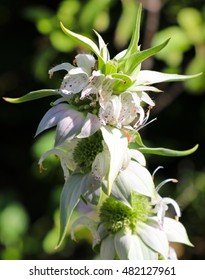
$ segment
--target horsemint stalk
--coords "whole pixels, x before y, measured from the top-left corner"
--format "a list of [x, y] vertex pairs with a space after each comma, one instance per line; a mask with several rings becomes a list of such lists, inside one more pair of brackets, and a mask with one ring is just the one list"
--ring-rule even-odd
[[[111, 240], [116, 236], [115, 244], [121, 244], [121, 239], [130, 246], [135, 245], [130, 253], [118, 246], [113, 249], [113, 257], [120, 258], [158, 258], [159, 254], [168, 259], [168, 244], [169, 238], [165, 237], [164, 225], [168, 218], [163, 218], [166, 203], [171, 202], [164, 199], [160, 200], [156, 194], [152, 178], [146, 167], [146, 162], [142, 153], [148, 153], [166, 156], [181, 156], [190, 154], [197, 149], [197, 144], [194, 148], [184, 151], [179, 151], [162, 148], [150, 148], [145, 146], [138, 131], [146, 124], [151, 108], [156, 105], [146, 92], [160, 92], [153, 84], [161, 82], [180, 81], [198, 76], [196, 75], [188, 76], [172, 74], [166, 74], [154, 71], [141, 70], [141, 63], [146, 59], [162, 50], [167, 44], [169, 39], [159, 45], [149, 49], [141, 51], [138, 45], [140, 29], [141, 6], [139, 6], [138, 14], [130, 43], [127, 49], [119, 53], [111, 60], [107, 45], [99, 34], [95, 31], [98, 38], [99, 47], [89, 38], [73, 32], [61, 25], [63, 32], [75, 41], [89, 50], [89, 54], [78, 54], [75, 58], [74, 65], [66, 62], [56, 66], [49, 70], [50, 78], [57, 71], [63, 70], [67, 72], [58, 89], [48, 89], [31, 92], [20, 98], [4, 98], [7, 102], [18, 103], [34, 100], [48, 96], [56, 96], [51, 109], [44, 115], [37, 129], [36, 136], [46, 130], [56, 126], [56, 131], [54, 148], [46, 152], [39, 161], [40, 167], [47, 156], [54, 154], [59, 157], [64, 173], [65, 182], [60, 200], [60, 234], [58, 246], [60, 246], [66, 234], [72, 212], [82, 197], [88, 203], [97, 205], [103, 192], [109, 196], [103, 207], [115, 207], [116, 214], [125, 211], [126, 222], [120, 218], [121, 228], [114, 233], [110, 228], [106, 228], [107, 223], [102, 209], [100, 216], [107, 231], [112, 234]], [[153, 239], [148, 238], [152, 231], [157, 238], [162, 238], [162, 248], [155, 247]], [[144, 207], [145, 213], [139, 214], [140, 205]], [[150, 210], [156, 202], [155, 214]], [[105, 237], [101, 244], [110, 244]], [[138, 245], [140, 244], [141, 251], [137, 252]], [[101, 245], [101, 248], [107, 248], [107, 245]], [[155, 216], [161, 221], [160, 226]], [[128, 243], [127, 236], [132, 237]], [[107, 255], [102, 253], [103, 258]]]

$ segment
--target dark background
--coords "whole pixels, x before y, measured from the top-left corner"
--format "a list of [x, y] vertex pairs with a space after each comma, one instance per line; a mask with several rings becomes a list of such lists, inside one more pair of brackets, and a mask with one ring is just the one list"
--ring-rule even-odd
[[[40, 100], [16, 105], [7, 103], [3, 99], [0, 101], [1, 143], [0, 200], [0, 259], [91, 259], [96, 257], [91, 248], [91, 235], [84, 229], [79, 229], [78, 235], [80, 242], [74, 243], [68, 236], [61, 249], [54, 251], [59, 225], [59, 198], [63, 183], [62, 172], [58, 164], [52, 159], [48, 160], [46, 171], [40, 174], [38, 167], [38, 160], [43, 151], [47, 149], [51, 142], [50, 135], [34, 139], [35, 132], [39, 122], [43, 115], [50, 106], [52, 99], [47, 98]], [[109, 44], [109, 49], [112, 57], [127, 46], [132, 28], [133, 17], [138, 1], [101, 1], [100, 6], [96, 7], [95, 1], [7, 1], [0, 0], [0, 30], [1, 34], [0, 47], [0, 96], [19, 97], [33, 90], [58, 87], [60, 83], [60, 75], [50, 81], [47, 72], [52, 66], [66, 61], [71, 63], [78, 49], [61, 34], [59, 27], [59, 20], [63, 21], [66, 26], [76, 32], [81, 32], [94, 38], [92, 28], [96, 29]], [[151, 173], [159, 164], [165, 167], [157, 173], [156, 183], [167, 178], [177, 178], [180, 182], [176, 185], [169, 184], [162, 189], [162, 194], [175, 198], [179, 203], [183, 211], [181, 221], [185, 226], [191, 240], [195, 247], [191, 248], [175, 244], [180, 259], [205, 259], [205, 172], [204, 158], [205, 124], [205, 84], [204, 74], [193, 83], [169, 83], [158, 86], [165, 92], [152, 96], [156, 103], [150, 117], [158, 119], [141, 131], [145, 144], [154, 147], [165, 147], [182, 150], [188, 149], [199, 143], [199, 149], [192, 155], [181, 158], [168, 158], [157, 156], [147, 156], [147, 162]], [[142, 1], [143, 11], [141, 34], [141, 48], [145, 49], [151, 46], [156, 34], [171, 26], [176, 26], [188, 35], [188, 42], [186, 48], [180, 47], [170, 52], [178, 52], [181, 56], [181, 61], [174, 64], [167, 62], [165, 58], [156, 57], [145, 62], [142, 68], [183, 74], [187, 73], [187, 68], [192, 75], [205, 69], [205, 6], [204, 1], [154, 1]], [[201, 18], [201, 22], [197, 23], [197, 19], [190, 17], [190, 22], [195, 22], [200, 34], [199, 38], [192, 37], [189, 33], [191, 27], [186, 30], [181, 27], [177, 19], [179, 12], [188, 7], [194, 9]], [[74, 218], [79, 216], [84, 209], [79, 208], [74, 214]], [[123, 22], [123, 16], [127, 14], [131, 16]], [[176, 45], [180, 45], [180, 39], [176, 39]], [[119, 32], [120, 21], [122, 19], [122, 25]]]

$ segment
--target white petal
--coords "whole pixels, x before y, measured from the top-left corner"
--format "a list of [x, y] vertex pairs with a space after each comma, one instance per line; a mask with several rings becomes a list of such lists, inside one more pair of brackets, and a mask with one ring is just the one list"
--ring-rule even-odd
[[131, 246], [132, 244], [129, 254], [129, 259], [132, 260], [157, 260], [158, 258], [158, 254], [155, 252], [149, 247], [136, 235], [131, 235]]
[[89, 54], [79, 54], [75, 57], [77, 66], [82, 68], [90, 77], [92, 69], [94, 67], [95, 63], [96, 60], [95, 60], [94, 56], [93, 56]]
[[146, 160], [143, 154], [139, 151], [135, 149], [130, 149], [131, 157], [131, 158], [135, 160], [143, 166], [147, 165], [146, 164]]
[[109, 167], [107, 163], [109, 160], [109, 154], [105, 151], [103, 151], [96, 156], [94, 161], [92, 165], [92, 173], [96, 180], [100, 180], [101, 181], [107, 176], [108, 170]]
[[140, 222], [139, 221], [137, 228], [138, 233], [141, 238], [144, 242], [146, 244], [155, 251], [159, 253], [160, 253], [166, 260], [168, 256], [169, 246], [168, 240], [166, 235], [165, 232], [157, 228], [151, 226], [147, 224]]
[[38, 126], [37, 131], [35, 135], [36, 136], [41, 133], [41, 132], [54, 126], [60, 121], [74, 112], [76, 110], [71, 109], [71, 107], [67, 104], [59, 104], [55, 106], [48, 110], [40, 122]]
[[124, 231], [125, 230], [121, 230], [117, 232], [114, 237], [114, 242], [115, 248], [117, 255], [118, 256], [120, 260], [128, 260], [129, 258], [129, 251], [131, 247], [131, 241], [130, 236], [131, 238], [131, 233], [129, 230], [126, 234]]
[[102, 260], [113, 260], [115, 258], [116, 254], [114, 244], [114, 237], [112, 235], [108, 235], [108, 237], [104, 238], [101, 243], [100, 250], [100, 256]]
[[127, 195], [132, 191], [134, 191], [140, 194], [147, 195], [145, 196], [153, 197], [155, 196], [154, 189], [154, 185], [151, 174], [149, 172], [146, 168], [142, 166], [137, 162], [131, 160], [128, 166], [125, 170], [121, 171], [116, 179], [119, 186], [125, 190], [126, 190], [127, 194]]
[[151, 106], [155, 106], [155, 103], [153, 101], [146, 92], [141, 92], [140, 97], [141, 95], [141, 100], [145, 102], [146, 103]]
[[52, 77], [53, 73], [57, 71], [64, 70], [68, 72], [72, 69], [75, 68], [74, 66], [69, 63], [64, 63], [60, 64], [50, 69], [49, 72], [50, 77]]
[[88, 78], [89, 78], [86, 72], [85, 72], [80, 68], [72, 68], [66, 76], [65, 76], [61, 85], [61, 90], [66, 90], [75, 94], [75, 93], [79, 93], [87, 84], [88, 82]]
[[80, 134], [77, 135], [78, 138], [83, 138], [91, 136], [93, 134], [100, 128], [101, 124], [98, 117], [95, 115], [88, 113], [84, 123], [81, 130]]
[[108, 176], [108, 184], [107, 188], [108, 194], [110, 194], [112, 186], [113, 183], [120, 170], [122, 167], [124, 159], [124, 155], [126, 151], [128, 144], [128, 143], [127, 139], [119, 129], [114, 128], [107, 126], [105, 127], [101, 127], [102, 135], [103, 133], [103, 138], [108, 148], [110, 155], [109, 171]]
[[190, 246], [194, 246], [193, 245], [190, 241], [187, 234], [185, 227], [180, 222], [175, 220], [171, 218], [165, 217], [164, 220], [163, 226], [163, 230], [166, 232], [168, 240], [171, 242], [177, 242], [185, 244]]
[[112, 125], [116, 125], [118, 121], [118, 117], [119, 118], [122, 106], [122, 105], [118, 96], [115, 95], [111, 97], [109, 101], [105, 102], [104, 102], [99, 111], [99, 117], [102, 124], [106, 125], [107, 123]]
[[84, 113], [73, 110], [69, 110], [64, 118], [58, 122], [56, 131], [55, 146], [62, 144], [64, 142], [72, 139], [80, 132], [85, 121]]

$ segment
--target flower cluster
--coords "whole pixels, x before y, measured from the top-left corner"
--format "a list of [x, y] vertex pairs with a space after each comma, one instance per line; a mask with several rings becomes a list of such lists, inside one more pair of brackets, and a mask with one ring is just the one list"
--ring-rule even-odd
[[[147, 122], [151, 108], [155, 105], [148, 92], [160, 92], [153, 84], [166, 81], [178, 81], [194, 77], [141, 70], [141, 62], [159, 51], [166, 46], [168, 40], [157, 46], [141, 52], [138, 44], [141, 7], [139, 7], [136, 24], [129, 47], [111, 59], [106, 44], [97, 32], [99, 47], [90, 39], [67, 29], [61, 25], [64, 32], [70, 37], [88, 49], [91, 53], [77, 54], [73, 64], [65, 63], [56, 66], [48, 71], [51, 78], [56, 71], [65, 71], [66, 73], [58, 89], [49, 89], [32, 92], [20, 98], [15, 99], [5, 98], [9, 102], [17, 103], [53, 95], [57, 96], [51, 107], [41, 120], [35, 136], [55, 126], [56, 130], [54, 147], [41, 156], [39, 163], [42, 168], [43, 161], [50, 155], [54, 154], [59, 158], [64, 174], [65, 183], [62, 191], [60, 205], [60, 219], [61, 225], [59, 241], [59, 247], [66, 234], [72, 212], [81, 199], [93, 205], [100, 205], [99, 221], [93, 221], [88, 217], [82, 217], [73, 224], [72, 231], [73, 239], [75, 226], [79, 224], [86, 224], [93, 233], [93, 247], [99, 246], [102, 259], [167, 259], [176, 257], [169, 242], [180, 242], [191, 246], [184, 227], [178, 220], [180, 216], [180, 210], [176, 202], [170, 198], [161, 198], [158, 192], [161, 186], [155, 187], [152, 176], [146, 167], [146, 162], [143, 152], [156, 153], [156, 149], [147, 147], [143, 144], [139, 131]], [[157, 154], [170, 155], [186, 155], [194, 151], [196, 147], [186, 151], [173, 151], [166, 149], [158, 149]], [[165, 217], [169, 203], [175, 208], [176, 218]]]

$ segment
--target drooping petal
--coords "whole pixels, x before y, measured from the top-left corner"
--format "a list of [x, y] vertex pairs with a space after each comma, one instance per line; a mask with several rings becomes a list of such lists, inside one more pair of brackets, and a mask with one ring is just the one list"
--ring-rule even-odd
[[170, 242], [177, 242], [185, 244], [189, 246], [193, 246], [188, 237], [185, 227], [178, 221], [174, 219], [167, 217], [164, 218], [163, 229], [166, 233], [167, 237]]
[[138, 222], [137, 229], [138, 234], [145, 244], [151, 248], [155, 251], [159, 253], [166, 259], [167, 259], [169, 250], [169, 243], [166, 235], [165, 232], [159, 229], [142, 222]]
[[72, 109], [71, 109], [64, 114], [64, 118], [59, 121], [57, 125], [55, 141], [55, 146], [59, 145], [66, 141], [73, 139], [81, 130], [83, 126], [85, 121], [85, 117], [83, 113]]
[[115, 248], [114, 245], [114, 236], [112, 235], [108, 235], [107, 237], [102, 240], [100, 248], [100, 256], [102, 260], [113, 260], [115, 258], [116, 254]]
[[81, 132], [76, 136], [79, 138], [85, 138], [91, 136], [93, 134], [100, 128], [101, 124], [98, 117], [96, 115], [88, 113], [86, 117], [83, 125], [81, 129]]
[[110, 194], [112, 186], [113, 183], [120, 170], [122, 167], [124, 159], [124, 155], [127, 149], [128, 143], [127, 139], [120, 130], [107, 126], [105, 127], [101, 127], [103, 138], [108, 148], [110, 155], [109, 169], [108, 174], [108, 178], [107, 183], [108, 181], [107, 190], [108, 194]]
[[71, 64], [69, 63], [63, 63], [61, 64], [60, 64], [50, 69], [49, 72], [48, 71], [50, 77], [52, 77], [53, 73], [57, 71], [64, 70], [68, 72], [75, 67]]
[[75, 115], [79, 113], [70, 107], [68, 104], [63, 103], [55, 106], [50, 109], [49, 109], [40, 122], [37, 129], [35, 136], [36, 136], [42, 132], [43, 131], [52, 127], [56, 125], [63, 119], [69, 116]]
[[41, 120], [38, 126], [35, 136], [36, 136], [41, 133], [41, 132], [54, 126], [62, 119], [63, 119], [65, 115], [69, 109], [68, 105], [66, 104], [59, 104], [55, 106], [48, 110], [44, 116]]

